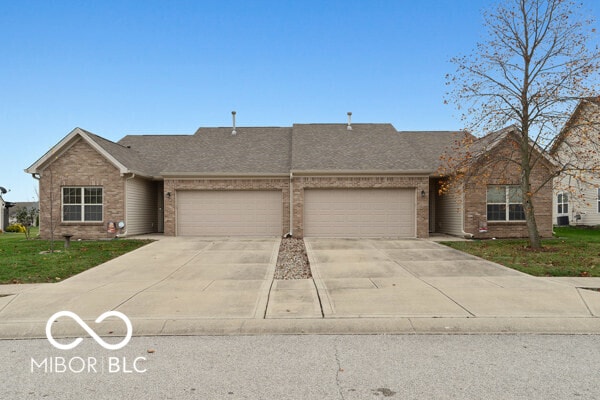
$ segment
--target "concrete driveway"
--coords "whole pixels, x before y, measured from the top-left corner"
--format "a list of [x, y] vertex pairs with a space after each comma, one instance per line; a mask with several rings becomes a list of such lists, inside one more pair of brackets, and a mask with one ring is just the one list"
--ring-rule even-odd
[[600, 293], [593, 292], [530, 276], [432, 242], [423, 240], [315, 239], [305, 239], [315, 281], [326, 318], [377, 317], [583, 317], [600, 316]]
[[[53, 313], [64, 310], [72, 311], [85, 320], [93, 320], [107, 310], [119, 310], [133, 320], [143, 320], [149, 331], [160, 331], [167, 320], [222, 319], [236, 318], [243, 319], [264, 318], [280, 242], [279, 238], [248, 239], [164, 238], [59, 283], [38, 285], [12, 296], [0, 297], [0, 334], [4, 323], [4, 338], [7, 329], [28, 330], [37, 333]], [[65, 331], [73, 326], [72, 322], [59, 320], [57, 324], [65, 324]], [[54, 330], [60, 332], [60, 327]], [[20, 327], [14, 325], [25, 324]]]
[[[0, 338], [44, 337], [46, 321], [54, 313], [65, 310], [74, 312], [90, 324], [101, 314], [110, 310], [120, 310], [133, 321], [135, 335], [172, 334], [307, 333], [496, 332], [600, 332], [600, 293], [576, 288], [577, 284], [551, 279], [535, 278], [425, 240], [329, 239], [305, 239], [314, 279], [279, 281], [273, 280], [280, 238], [165, 238], [59, 283], [27, 286], [0, 286]], [[82, 328], [69, 318], [62, 318], [53, 325], [52, 334], [65, 336], [82, 335]], [[102, 323], [99, 334], [123, 334], [123, 322], [108, 320]]]

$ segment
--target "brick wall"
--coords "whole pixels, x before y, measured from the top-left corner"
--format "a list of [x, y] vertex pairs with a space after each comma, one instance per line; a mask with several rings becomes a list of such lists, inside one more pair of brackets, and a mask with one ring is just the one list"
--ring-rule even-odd
[[[51, 235], [51, 226], [54, 225], [54, 238], [62, 241], [62, 234], [72, 234], [74, 239], [95, 239], [111, 237], [107, 233], [107, 222], [124, 220], [124, 179], [116, 168], [82, 139], [78, 139], [72, 146], [43, 169], [40, 180], [40, 236], [44, 239], [49, 239]], [[90, 223], [74, 222], [62, 222], [62, 190], [63, 186], [101, 186], [103, 190], [103, 221]], [[50, 218], [50, 210], [52, 206], [52, 222]]]
[[[484, 165], [479, 165], [476, 174], [471, 177], [465, 186], [464, 224], [465, 232], [475, 234], [475, 238], [515, 238], [528, 237], [528, 231], [525, 221], [487, 221], [488, 233], [479, 233], [479, 226], [487, 220], [487, 185], [519, 185], [520, 179], [520, 173], [517, 165], [513, 162], [505, 161], [510, 158], [518, 160], [517, 153], [507, 142], [504, 146], [499, 146], [494, 152], [494, 157], [486, 160]], [[533, 202], [535, 209], [535, 215], [541, 237], [552, 237], [552, 181], [550, 180], [533, 196]], [[547, 179], [549, 172], [548, 165], [539, 161], [531, 174], [530, 182], [533, 190], [539, 188]]]
[[[282, 235], [289, 232], [289, 178], [238, 179], [166, 179], [164, 183], [164, 194], [168, 192], [172, 195], [169, 199], [165, 195], [164, 214], [164, 227], [165, 235], [175, 236], [177, 231], [176, 223], [177, 219], [177, 190], [282, 190], [283, 196]], [[428, 177], [293, 177], [293, 220], [295, 237], [303, 237], [304, 188], [415, 188], [419, 194], [423, 189], [428, 194]], [[417, 207], [417, 237], [428, 237], [428, 224], [429, 218], [427, 197], [422, 198], [418, 196]]]
[[415, 188], [418, 193], [425, 190], [426, 196], [423, 198], [418, 194], [416, 208], [417, 216], [416, 226], [417, 230], [417, 237], [424, 238], [428, 237], [429, 233], [428, 225], [429, 223], [429, 206], [428, 208], [429, 181], [429, 177], [408, 176], [404, 177], [398, 176], [390, 176], [386, 177], [376, 176], [367, 176], [363, 177], [294, 177], [293, 182], [293, 214], [294, 236], [298, 237], [302, 237], [304, 233], [304, 189], [355, 188]]
[[[177, 190], [277, 190], [282, 192], [282, 208], [283, 212], [282, 219], [282, 235], [286, 234], [289, 230], [289, 178], [240, 178], [236, 179], [165, 179], [164, 184], [164, 234], [170, 236], [175, 236], [177, 231]], [[170, 198], [165, 197], [167, 192], [171, 194]]]

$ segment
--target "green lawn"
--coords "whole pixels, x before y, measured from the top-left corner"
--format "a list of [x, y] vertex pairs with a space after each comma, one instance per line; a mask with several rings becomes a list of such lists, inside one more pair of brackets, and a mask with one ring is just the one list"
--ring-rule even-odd
[[[69, 250], [65, 250], [62, 237], [55, 241], [54, 248], [60, 252], [46, 253], [50, 248], [50, 241], [36, 239], [26, 240], [24, 233], [0, 233], [0, 284], [15, 283], [25, 283], [56, 282], [62, 280], [147, 244], [152, 240], [137, 240], [129, 239], [94, 241], [73, 241]], [[33, 231], [32, 236], [36, 235], [38, 231]]]
[[448, 246], [535, 276], [587, 276], [600, 277], [600, 230], [596, 228], [564, 227], [558, 227], [554, 229], [557, 238], [543, 240], [543, 251], [533, 251], [527, 247], [527, 240], [481, 240], [462, 242], [443, 242]]

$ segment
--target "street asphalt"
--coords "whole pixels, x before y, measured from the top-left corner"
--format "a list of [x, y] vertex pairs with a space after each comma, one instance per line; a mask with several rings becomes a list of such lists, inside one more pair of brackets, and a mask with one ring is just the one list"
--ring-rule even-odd
[[[600, 280], [591, 278], [536, 278], [426, 240], [343, 239], [307, 238], [305, 242], [314, 279], [281, 281], [273, 279], [280, 238], [215, 238], [163, 237], [155, 242], [59, 283], [31, 285], [2, 285], [0, 289], [0, 321], [0, 338], [44, 338], [47, 320], [57, 311], [73, 311], [91, 326], [100, 314], [110, 310], [121, 311], [133, 322], [133, 336], [155, 335], [270, 334], [471, 333], [533, 332], [538, 333], [600, 333], [600, 292], [587, 289], [600, 287]], [[68, 318], [61, 318], [51, 326], [54, 337], [82, 335], [82, 326]], [[117, 318], [110, 318], [98, 325], [100, 335], [124, 335], [123, 322]]]
[[[301, 335], [134, 337], [125, 348], [114, 351], [105, 350], [88, 337], [74, 350], [66, 351], [55, 349], [45, 340], [0, 340], [0, 375], [3, 379], [1, 399], [95, 399], [220, 399], [353, 400], [376, 399], [486, 399], [495, 400], [598, 399], [600, 391], [597, 366], [600, 355], [600, 335], [480, 335]], [[54, 360], [52, 371], [47, 363], [38, 368], [46, 360]], [[118, 360], [111, 370], [109, 359]], [[81, 367], [89, 367], [93, 361], [95, 369]]]

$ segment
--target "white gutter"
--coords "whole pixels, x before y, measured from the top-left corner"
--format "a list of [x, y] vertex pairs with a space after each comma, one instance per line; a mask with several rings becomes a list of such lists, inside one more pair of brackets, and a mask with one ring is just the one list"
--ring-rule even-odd
[[179, 178], [188, 179], [197, 179], [216, 178], [220, 179], [229, 178], [233, 179], [244, 178], [262, 179], [283, 178], [287, 178], [288, 176], [287, 172], [283, 173], [240, 173], [226, 172], [222, 173], [216, 172], [209, 173], [187, 172], [167, 172], [160, 172], [160, 177], [164, 179], [175, 179]]
[[436, 171], [433, 170], [293, 170], [292, 172], [297, 175], [340, 176], [338, 175], [353, 176], [359, 176], [372, 175], [385, 176], [408, 175], [417, 175], [430, 177], [429, 176]]

